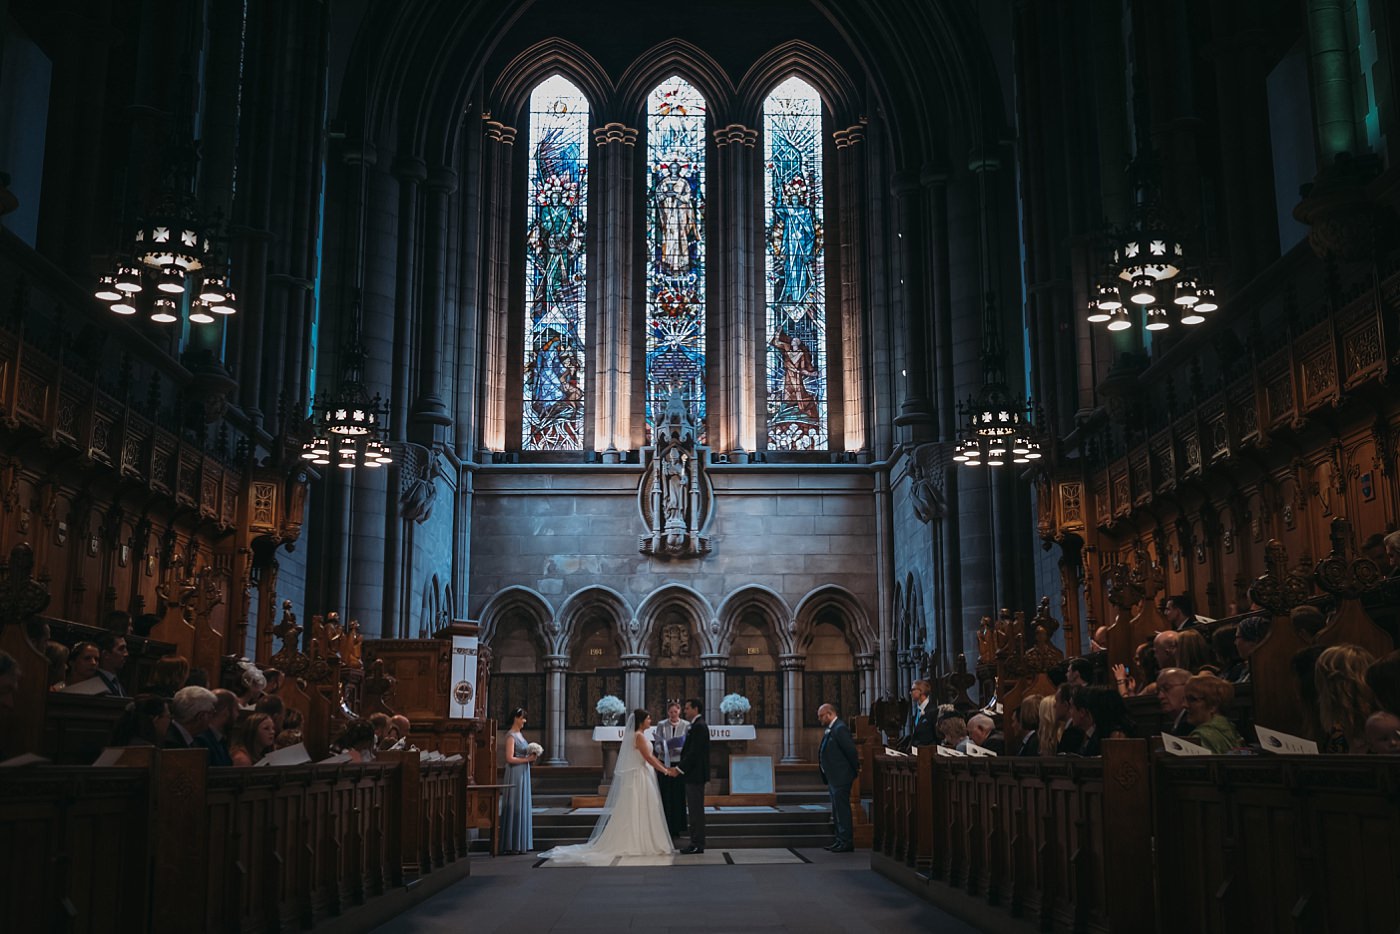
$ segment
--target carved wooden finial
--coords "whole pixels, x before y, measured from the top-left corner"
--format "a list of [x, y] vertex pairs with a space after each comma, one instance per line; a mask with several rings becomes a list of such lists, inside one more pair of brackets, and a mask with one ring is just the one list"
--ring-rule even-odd
[[1332, 520], [1330, 529], [1331, 553], [1318, 562], [1315, 568], [1315, 575], [1319, 587], [1336, 596], [1353, 599], [1380, 583], [1384, 576], [1378, 565], [1365, 555], [1349, 560], [1349, 547], [1351, 524], [1344, 517], [1337, 517]]
[[1294, 607], [1306, 601], [1311, 590], [1308, 579], [1287, 569], [1287, 551], [1280, 541], [1271, 539], [1266, 546], [1265, 561], [1268, 570], [1251, 585], [1249, 593], [1254, 602], [1266, 608], [1275, 616], [1285, 615]]
[[12, 549], [8, 561], [0, 566], [3, 577], [0, 581], [0, 624], [24, 622], [47, 607], [50, 600], [47, 575], [42, 575], [38, 578], [33, 578], [34, 556], [32, 548], [26, 543], [20, 543]]

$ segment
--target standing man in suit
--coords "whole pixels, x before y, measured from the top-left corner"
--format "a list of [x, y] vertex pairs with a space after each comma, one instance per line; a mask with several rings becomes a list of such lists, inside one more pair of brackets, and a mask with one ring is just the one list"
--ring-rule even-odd
[[686, 701], [682, 714], [690, 723], [681, 752], [680, 760], [676, 770], [684, 782], [690, 846], [682, 850], [683, 855], [704, 853], [705, 834], [704, 791], [710, 770], [709, 746], [710, 740], [709, 729], [703, 718], [703, 701], [693, 698]]
[[910, 695], [913, 706], [913, 720], [910, 738], [910, 746], [917, 747], [936, 745], [939, 741], [936, 730], [935, 711], [930, 709], [931, 684], [923, 679], [914, 681], [911, 687]]
[[850, 792], [859, 770], [859, 759], [852, 735], [846, 724], [841, 720], [835, 707], [827, 702], [819, 708], [817, 717], [825, 729], [819, 748], [819, 766], [822, 778], [828, 787], [835, 826], [835, 843], [825, 848], [834, 853], [853, 852], [852, 819]]

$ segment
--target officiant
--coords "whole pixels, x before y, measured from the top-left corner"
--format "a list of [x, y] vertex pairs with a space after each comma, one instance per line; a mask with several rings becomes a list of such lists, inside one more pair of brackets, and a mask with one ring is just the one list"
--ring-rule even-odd
[[[682, 706], [679, 700], [669, 700], [667, 708], [667, 718], [653, 728], [653, 752], [668, 768], [677, 765], [690, 723], [681, 718]], [[678, 776], [659, 775], [658, 780], [659, 791], [668, 828], [673, 837], [684, 835], [687, 831], [684, 779]]]

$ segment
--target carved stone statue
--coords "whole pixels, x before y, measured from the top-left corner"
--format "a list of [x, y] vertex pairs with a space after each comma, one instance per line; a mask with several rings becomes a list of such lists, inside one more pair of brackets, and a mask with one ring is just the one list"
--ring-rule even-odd
[[688, 657], [690, 653], [690, 634], [687, 626], [679, 623], [671, 623], [662, 627], [660, 653], [662, 658], [675, 658]]
[[656, 424], [649, 468], [639, 492], [643, 514], [650, 528], [649, 534], [638, 539], [640, 553], [664, 558], [701, 556], [710, 550], [709, 540], [699, 535], [707, 505], [701, 470], [705, 461], [704, 448], [696, 445], [696, 430], [680, 388], [673, 386], [663, 415]]

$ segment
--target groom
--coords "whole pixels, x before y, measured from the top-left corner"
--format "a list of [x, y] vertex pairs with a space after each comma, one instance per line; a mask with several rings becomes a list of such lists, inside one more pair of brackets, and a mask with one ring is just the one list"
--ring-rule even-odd
[[676, 770], [685, 784], [685, 794], [691, 845], [681, 851], [684, 855], [704, 853], [705, 833], [704, 790], [710, 769], [709, 750], [710, 739], [708, 726], [704, 721], [702, 710], [703, 702], [697, 699], [686, 700], [682, 714], [690, 723]]

